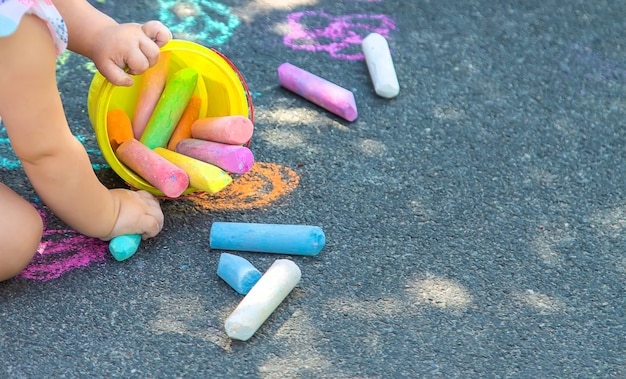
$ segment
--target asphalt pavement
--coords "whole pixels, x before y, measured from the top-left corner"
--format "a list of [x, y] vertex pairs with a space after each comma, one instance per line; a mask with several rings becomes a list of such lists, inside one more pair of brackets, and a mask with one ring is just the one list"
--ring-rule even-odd
[[[118, 263], [106, 252], [106, 244], [73, 232], [40, 204], [4, 138], [0, 139], [1, 179], [34, 203], [46, 219], [46, 232], [39, 253], [19, 278], [0, 284], [0, 378], [626, 378], [626, 129], [626, 43], [626, 1], [470, 1], [315, 0], [125, 1], [99, 0], [92, 3], [122, 23], [161, 19], [177, 36], [214, 48], [229, 58], [245, 78], [254, 107], [255, 130], [250, 147], [257, 163], [250, 173], [237, 177], [222, 193], [161, 201], [166, 219], [162, 234], [143, 243], [134, 257]], [[215, 274], [221, 251], [209, 248], [209, 233], [215, 221], [315, 225], [324, 229], [327, 244], [316, 257], [238, 252], [263, 273], [278, 258], [292, 259], [303, 272], [300, 282], [248, 342], [229, 339], [223, 322], [243, 298]], [[83, 57], [65, 53], [58, 61], [58, 79], [70, 127], [87, 148], [98, 176], [110, 187], [126, 186], [101, 156], [87, 113], [87, 94], [94, 69]], [[276, 71], [286, 61], [354, 92], [359, 117], [351, 123], [279, 86]], [[396, 99], [385, 99], [375, 95], [359, 42], [372, 31], [388, 38], [401, 89]]]

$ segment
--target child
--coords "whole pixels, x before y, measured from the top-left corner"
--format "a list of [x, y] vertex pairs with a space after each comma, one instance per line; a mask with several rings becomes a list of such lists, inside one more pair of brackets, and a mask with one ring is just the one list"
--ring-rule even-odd
[[[85, 0], [0, 0], [0, 113], [13, 149], [38, 196], [62, 220], [80, 233], [105, 240], [124, 234], [141, 234], [144, 239], [159, 234], [163, 224], [163, 215], [158, 201], [147, 192], [122, 189], [107, 189], [96, 177], [84, 147], [72, 134], [68, 125], [56, 83], [56, 56], [66, 48], [90, 58], [102, 74], [113, 84], [127, 86], [132, 84], [131, 74], [139, 74], [157, 62], [160, 48], [172, 38], [170, 31], [158, 21], [151, 21], [144, 24], [119, 24], [93, 7]], [[29, 263], [39, 244], [43, 229], [42, 220], [33, 206], [4, 184], [0, 183], [0, 280], [5, 280], [16, 275]]]

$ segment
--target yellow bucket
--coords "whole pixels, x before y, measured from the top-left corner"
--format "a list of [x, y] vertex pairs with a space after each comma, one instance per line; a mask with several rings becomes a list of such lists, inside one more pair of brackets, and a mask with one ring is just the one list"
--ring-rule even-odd
[[[168, 77], [184, 67], [191, 67], [197, 70], [199, 74], [198, 82], [194, 94], [202, 99], [199, 118], [235, 115], [242, 115], [249, 118], [253, 121], [253, 106], [245, 80], [233, 64], [223, 55], [217, 51], [189, 41], [179, 40], [171, 40], [160, 51], [171, 51], [171, 59], [168, 73]], [[141, 75], [134, 78], [134, 84], [130, 87], [115, 86], [97, 71], [92, 80], [88, 94], [88, 112], [91, 124], [94, 129], [99, 147], [106, 161], [117, 174], [130, 186], [136, 189], [145, 190], [157, 196], [165, 196], [164, 194], [118, 160], [109, 142], [107, 127], [107, 114], [110, 109], [123, 109], [131, 119], [134, 113], [140, 83], [142, 79]], [[182, 195], [186, 195], [198, 191], [190, 186]]]

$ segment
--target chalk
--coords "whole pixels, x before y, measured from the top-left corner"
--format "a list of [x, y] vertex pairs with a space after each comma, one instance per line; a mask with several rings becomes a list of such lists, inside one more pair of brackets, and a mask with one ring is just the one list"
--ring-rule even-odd
[[176, 147], [176, 151], [180, 153], [217, 166], [226, 171], [237, 174], [242, 174], [250, 170], [254, 163], [254, 157], [252, 151], [248, 148], [244, 146], [225, 144], [197, 139], [190, 138], [179, 141]]
[[120, 144], [129, 139], [134, 138], [133, 131], [130, 119], [124, 110], [119, 109], [112, 109], [107, 112], [107, 132], [110, 144], [114, 152], [116, 151]]
[[154, 152], [176, 165], [186, 173], [189, 177], [189, 184], [196, 189], [210, 193], [215, 193], [221, 190], [231, 183], [232, 179], [230, 175], [219, 168], [213, 165], [164, 148], [155, 148]]
[[252, 136], [254, 127], [252, 121], [247, 117], [239, 115], [230, 115], [232, 116], [209, 117], [197, 119], [192, 125], [191, 130], [192, 138], [202, 139], [226, 144], [237, 145], [241, 145], [248, 142]]
[[117, 150], [116, 154], [119, 160], [148, 182], [163, 192], [168, 197], [175, 198], [181, 195], [187, 188], [189, 184], [189, 177], [185, 171], [147, 147], [135, 139], [131, 139], [122, 143]]
[[190, 99], [188, 104], [173, 132], [167, 146], [168, 149], [174, 151], [176, 146], [179, 141], [185, 138], [191, 138], [191, 125], [198, 119], [202, 100], [199, 96], [192, 96]]
[[160, 53], [159, 58], [156, 64], [148, 69], [142, 74], [137, 97], [137, 102], [133, 116], [132, 124], [134, 137], [140, 139], [151, 116], [162, 94], [167, 78], [170, 61], [171, 51], [164, 51]]
[[370, 33], [362, 42], [362, 48], [375, 91], [380, 96], [386, 98], [392, 98], [398, 95], [400, 89], [388, 43], [385, 37], [377, 33]]
[[198, 73], [194, 68], [187, 67], [177, 71], [166, 83], [162, 94], [152, 114], [140, 139], [142, 143], [152, 149], [156, 147], [165, 147], [169, 140], [173, 131], [180, 119], [197, 85]]
[[213, 222], [209, 236], [211, 249], [215, 249], [284, 254], [314, 256], [318, 254], [325, 245], [325, 235], [322, 229], [316, 226], [302, 225], [274, 224], [219, 222]]
[[246, 259], [232, 254], [222, 253], [219, 260], [217, 272], [218, 276], [222, 279], [240, 294], [246, 295], [262, 276], [261, 272], [257, 269]]
[[109, 250], [113, 257], [118, 261], [122, 261], [127, 259], [134, 255], [138, 248], [140, 244], [141, 238], [141, 234], [129, 234], [125, 235], [121, 235], [113, 238], [109, 243]]
[[352, 92], [340, 86], [293, 65], [289, 63], [284, 63], [278, 67], [278, 78], [281, 85], [282, 86], [348, 121], [354, 121], [358, 116], [357, 109], [354, 96]]
[[225, 329], [227, 334], [230, 338], [245, 341], [249, 339], [269, 317], [287, 296], [295, 287], [301, 279], [301, 272], [299, 268], [293, 261], [285, 259], [277, 259], [270, 267], [244, 297], [235, 309], [225, 321]]

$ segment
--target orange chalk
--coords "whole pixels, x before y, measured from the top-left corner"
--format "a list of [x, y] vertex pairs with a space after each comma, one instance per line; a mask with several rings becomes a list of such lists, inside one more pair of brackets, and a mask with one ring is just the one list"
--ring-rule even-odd
[[114, 152], [125, 141], [133, 138], [133, 131], [130, 119], [124, 111], [120, 109], [113, 109], [107, 112], [107, 131], [110, 144]]
[[165, 86], [170, 62], [171, 50], [161, 52], [157, 63], [143, 73], [141, 82], [139, 86], [139, 91], [132, 123], [134, 137], [139, 140], [160, 98]]
[[169, 140], [167, 148], [170, 150], [174, 151], [177, 144], [181, 139], [191, 138], [191, 126], [199, 117], [200, 109], [202, 100], [200, 97], [193, 95], [190, 99], [188, 104], [174, 130]]
[[191, 131], [193, 138], [233, 145], [241, 145], [248, 142], [252, 136], [254, 127], [251, 120], [245, 116], [236, 115], [232, 116], [228, 116], [201, 118], [197, 120], [192, 124]]
[[181, 195], [189, 187], [189, 177], [186, 172], [168, 160], [164, 158], [134, 138], [124, 141], [118, 148], [116, 152], [118, 159], [152, 185], [160, 190], [168, 197], [175, 198]]

